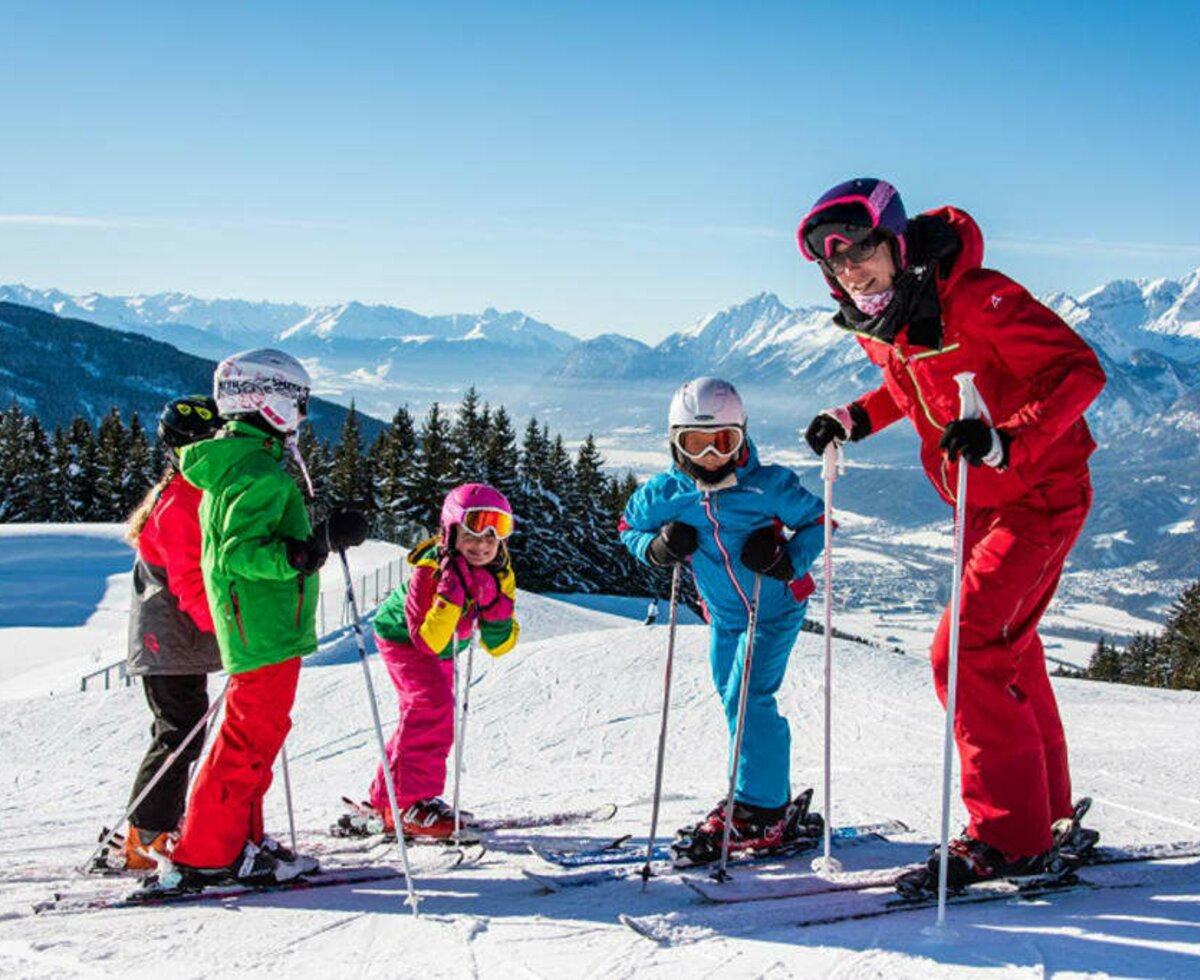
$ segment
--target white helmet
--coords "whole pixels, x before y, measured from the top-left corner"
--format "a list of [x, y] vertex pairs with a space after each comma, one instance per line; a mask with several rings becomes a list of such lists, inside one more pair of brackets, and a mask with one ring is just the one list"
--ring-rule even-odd
[[227, 418], [257, 412], [275, 430], [286, 436], [294, 433], [306, 414], [312, 380], [301, 363], [290, 355], [276, 349], [255, 349], [234, 354], [221, 362], [214, 373], [213, 394], [220, 414]]
[[733, 385], [726, 381], [711, 377], [700, 377], [684, 384], [674, 393], [669, 410], [669, 425], [672, 429], [682, 426], [714, 427], [723, 426], [738, 426], [744, 428], [746, 423], [746, 414], [740, 397]]

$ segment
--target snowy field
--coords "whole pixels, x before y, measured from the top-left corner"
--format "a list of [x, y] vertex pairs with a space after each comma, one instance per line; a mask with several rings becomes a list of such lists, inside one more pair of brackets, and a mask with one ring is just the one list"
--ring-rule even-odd
[[[605, 601], [568, 602], [521, 593], [522, 642], [502, 660], [480, 657], [472, 699], [463, 802], [482, 818], [616, 802], [618, 814], [608, 823], [498, 833], [478, 866], [418, 876], [424, 916], [413, 920], [398, 882], [256, 896], [228, 902], [49, 916], [32, 914], [30, 905], [54, 890], [96, 887], [70, 873], [88, 855], [99, 827], [119, 817], [150, 721], [138, 687], [78, 692], [78, 661], [92, 655], [115, 660], [123, 651], [123, 615], [116, 585], [130, 557], [112, 529], [72, 527], [55, 544], [47, 528], [5, 531], [0, 661], [7, 699], [0, 714], [0, 856], [0, 975], [19, 977], [484, 977], [1064, 977], [1091, 974], [1141, 977], [1200, 976], [1200, 863], [1177, 860], [1155, 887], [1060, 894], [1036, 901], [950, 908], [954, 937], [935, 941], [920, 931], [934, 920], [929, 910], [805, 929], [794, 926], [799, 899], [720, 907], [704, 905], [677, 880], [621, 881], [543, 895], [519, 870], [549, 868], [525, 851], [530, 841], [582, 844], [647, 833], [667, 630], [637, 623], [645, 604], [604, 612]], [[888, 846], [889, 863], [919, 859], [938, 832], [942, 717], [931, 688], [923, 634], [913, 638], [898, 650], [839, 641], [834, 645], [834, 823], [900, 818], [914, 829]], [[1096, 797], [1092, 821], [1109, 844], [1200, 839], [1200, 696], [1075, 681], [1056, 681], [1071, 744], [1077, 793]], [[309, 843], [340, 813], [340, 795], [363, 796], [377, 761], [362, 673], [352, 640], [343, 629], [327, 639], [302, 673], [289, 749], [298, 828]], [[662, 828], [670, 829], [701, 816], [724, 792], [725, 739], [721, 714], [707, 675], [705, 628], [688, 624], [680, 629]], [[793, 725], [793, 784], [820, 786], [822, 639], [801, 635], [780, 700]], [[13, 564], [36, 568], [38, 557], [64, 608], [53, 624], [20, 614], [21, 603], [38, 599], [34, 581], [18, 602], [9, 587], [23, 581]], [[657, 945], [617, 923], [618, 913], [674, 913], [679, 941]], [[269, 830], [287, 837], [281, 779], [266, 798]], [[388, 732], [396, 715], [390, 688], [377, 661], [372, 666]], [[864, 633], [889, 630], [859, 613]], [[853, 847], [839, 853], [848, 868], [856, 867]]]

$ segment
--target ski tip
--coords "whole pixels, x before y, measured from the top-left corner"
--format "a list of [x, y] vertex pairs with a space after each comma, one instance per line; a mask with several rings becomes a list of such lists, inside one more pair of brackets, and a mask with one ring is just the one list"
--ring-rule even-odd
[[659, 945], [666, 945], [665, 939], [657, 934], [651, 926], [641, 921], [637, 917], [624, 913], [618, 914], [618, 921], [632, 930], [639, 935]]

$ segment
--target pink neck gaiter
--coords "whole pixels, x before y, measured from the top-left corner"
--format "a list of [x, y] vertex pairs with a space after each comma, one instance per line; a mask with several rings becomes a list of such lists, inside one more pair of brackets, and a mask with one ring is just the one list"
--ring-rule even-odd
[[879, 293], [852, 297], [854, 304], [860, 311], [868, 316], [874, 317], [882, 313], [894, 298], [895, 292], [893, 286]]

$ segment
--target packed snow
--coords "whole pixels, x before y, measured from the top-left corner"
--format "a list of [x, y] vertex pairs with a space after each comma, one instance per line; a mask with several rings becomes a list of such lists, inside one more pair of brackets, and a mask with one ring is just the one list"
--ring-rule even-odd
[[[0, 869], [0, 974], [12, 976], [222, 977], [247, 975], [407, 977], [518, 976], [785, 976], [894, 977], [1196, 976], [1200, 967], [1200, 864], [1187, 858], [1169, 862], [1153, 887], [1058, 894], [1032, 901], [949, 908], [950, 936], [924, 935], [935, 914], [928, 910], [804, 929], [794, 926], [799, 899], [720, 907], [705, 905], [677, 879], [618, 881], [545, 895], [520, 870], [553, 870], [526, 851], [528, 843], [585, 844], [648, 832], [667, 628], [638, 623], [646, 605], [519, 595], [522, 642], [504, 658], [476, 657], [463, 800], [481, 818], [617, 803], [620, 809], [610, 822], [496, 833], [479, 865], [417, 874], [423, 917], [411, 917], [400, 881], [152, 908], [35, 916], [31, 904], [58, 891], [114, 887], [114, 879], [79, 879], [70, 869], [88, 856], [100, 827], [120, 817], [150, 717], [137, 686], [78, 692], [78, 662], [91, 649], [115, 660], [123, 651], [117, 584], [130, 557], [114, 529], [4, 529], [0, 664], [38, 660], [40, 689], [24, 682], [31, 671], [6, 667], [0, 737], [4, 868]], [[914, 829], [884, 846], [892, 863], [920, 859], [939, 829], [942, 723], [924, 652], [932, 619], [893, 647], [834, 641], [834, 823], [900, 818]], [[1072, 751], [1076, 791], [1096, 798], [1090, 822], [1109, 844], [1200, 839], [1200, 773], [1193, 758], [1200, 739], [1200, 699], [1194, 692], [1168, 692], [1056, 679]], [[301, 844], [321, 842], [345, 795], [363, 796], [377, 760], [362, 671], [349, 629], [335, 629], [303, 670], [288, 748]], [[689, 623], [679, 629], [661, 828], [667, 832], [702, 815], [724, 792], [725, 738], [722, 716], [708, 677], [705, 627]], [[794, 789], [821, 784], [822, 637], [802, 633], [780, 697], [792, 724]], [[678, 941], [656, 945], [618, 923], [618, 913], [673, 913]], [[267, 796], [268, 829], [286, 840], [288, 824], [280, 779]], [[395, 722], [395, 697], [375, 657], [371, 661], [387, 733]], [[14, 565], [43, 570], [20, 599], [13, 599]], [[64, 604], [54, 614], [35, 610], [51, 585]], [[848, 846], [838, 854], [849, 869], [859, 860]], [[428, 848], [413, 852], [418, 867], [429, 865]], [[889, 627], [856, 614], [877, 635]], [[25, 692], [9, 695], [10, 676]]]

